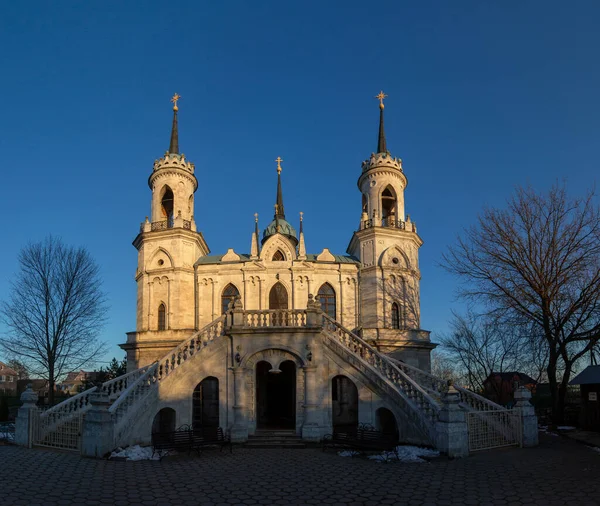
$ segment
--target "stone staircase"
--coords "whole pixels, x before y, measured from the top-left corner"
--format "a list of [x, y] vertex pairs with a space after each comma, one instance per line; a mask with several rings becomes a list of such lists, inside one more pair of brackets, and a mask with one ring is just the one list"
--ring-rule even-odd
[[302, 449], [306, 448], [306, 443], [302, 441], [302, 438], [296, 434], [295, 430], [257, 430], [254, 435], [249, 435], [248, 441], [245, 445], [246, 448], [256, 449], [261, 448], [277, 448], [298, 449]]

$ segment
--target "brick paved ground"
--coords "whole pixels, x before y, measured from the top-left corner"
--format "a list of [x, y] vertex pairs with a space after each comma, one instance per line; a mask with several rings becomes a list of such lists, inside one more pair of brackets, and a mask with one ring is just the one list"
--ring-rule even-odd
[[126, 462], [85, 459], [73, 454], [34, 449], [27, 450], [11, 446], [0, 446], [0, 488], [2, 505], [165, 505], [298, 504], [369, 505], [388, 504], [545, 505], [600, 505], [600, 453], [570, 440], [545, 436], [539, 448], [531, 449], [504, 449], [477, 454], [462, 460], [439, 459], [425, 464], [391, 463], [384, 464], [360, 458], [341, 458], [333, 452], [323, 454], [319, 449], [293, 450], [263, 450], [235, 449], [233, 455], [216, 451], [206, 452], [201, 457], [175, 456], [165, 458], [162, 463], [156, 461]]

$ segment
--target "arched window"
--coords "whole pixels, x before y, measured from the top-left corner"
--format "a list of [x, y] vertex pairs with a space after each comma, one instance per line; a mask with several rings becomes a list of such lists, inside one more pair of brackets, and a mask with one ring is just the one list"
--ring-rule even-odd
[[232, 302], [236, 297], [240, 295], [238, 289], [234, 285], [230, 283], [225, 288], [222, 293], [221, 299], [222, 303], [222, 314], [226, 313], [229, 307], [230, 302]]
[[285, 261], [285, 257], [282, 251], [281, 250], [277, 250], [273, 256], [272, 259], [272, 261]]
[[381, 200], [382, 217], [383, 221], [383, 226], [389, 226], [393, 227], [396, 226], [396, 214], [397, 202], [394, 190], [391, 186], [387, 186], [382, 193]]
[[398, 304], [394, 302], [392, 305], [391, 312], [391, 324], [393, 329], [399, 329], [400, 327], [400, 315], [399, 308]]
[[174, 198], [173, 193], [170, 187], [166, 186], [161, 200], [161, 204], [163, 216], [167, 221], [167, 226], [172, 228], [173, 224]]
[[152, 426], [152, 433], [158, 433], [171, 432], [175, 431], [176, 419], [176, 413], [174, 409], [166, 407], [168, 408], [163, 408], [155, 415]]
[[164, 303], [159, 304], [158, 313], [158, 329], [159, 331], [166, 330], [166, 307]]
[[317, 294], [321, 307], [322, 311], [335, 320], [336, 316], [336, 301], [335, 292], [332, 286], [328, 283], [324, 283], [319, 289]]
[[269, 309], [288, 309], [288, 294], [286, 288], [282, 284], [278, 282], [271, 289], [269, 295]]

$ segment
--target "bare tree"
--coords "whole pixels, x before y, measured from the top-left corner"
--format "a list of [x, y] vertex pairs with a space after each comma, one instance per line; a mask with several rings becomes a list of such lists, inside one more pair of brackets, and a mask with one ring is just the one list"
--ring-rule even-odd
[[[451, 329], [449, 333], [440, 337], [440, 342], [445, 352], [452, 360], [468, 387], [476, 391], [484, 391], [484, 381], [494, 372], [500, 372], [513, 371], [519, 369], [519, 353], [523, 338], [517, 327], [505, 325], [495, 320], [469, 312], [464, 316], [454, 313], [450, 325]], [[496, 392], [499, 398], [501, 392]], [[491, 385], [495, 389], [495, 382]]]
[[18, 380], [27, 379], [29, 378], [29, 373], [25, 365], [20, 361], [16, 359], [12, 359], [7, 362], [7, 365], [11, 368], [16, 372], [18, 376]]
[[65, 246], [60, 239], [49, 237], [42, 242], [30, 244], [21, 251], [19, 257], [20, 272], [12, 283], [10, 299], [0, 305], [0, 318], [7, 328], [8, 333], [0, 338], [0, 346], [9, 356], [16, 357], [28, 368], [31, 374], [41, 376], [49, 381], [49, 400], [52, 405], [54, 398], [55, 383], [62, 375], [93, 363], [104, 350], [104, 344], [97, 339], [103, 326], [107, 309], [99, 275], [98, 267], [86, 249]]
[[547, 351], [547, 363], [546, 370], [551, 390], [555, 421], [560, 422], [563, 417], [566, 392], [572, 369], [577, 360], [593, 349], [600, 339], [600, 210], [595, 200], [597, 196], [592, 192], [582, 199], [569, 199], [564, 186], [555, 185], [547, 194], [539, 194], [530, 188], [519, 188], [506, 209], [486, 209], [479, 218], [478, 224], [468, 229], [444, 258], [445, 269], [463, 278], [462, 296], [486, 307], [487, 313], [510, 324], [524, 326], [541, 339]]

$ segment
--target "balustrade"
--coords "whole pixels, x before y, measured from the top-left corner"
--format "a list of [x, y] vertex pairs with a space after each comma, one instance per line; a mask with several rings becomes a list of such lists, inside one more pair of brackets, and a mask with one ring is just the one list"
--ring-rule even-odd
[[307, 325], [306, 310], [245, 310], [243, 318], [244, 326], [252, 328], [275, 327], [304, 327]]

